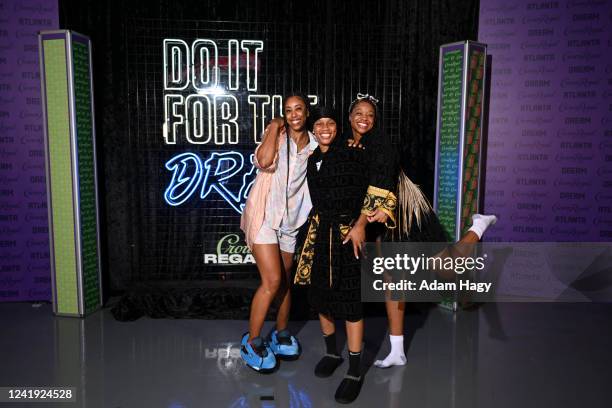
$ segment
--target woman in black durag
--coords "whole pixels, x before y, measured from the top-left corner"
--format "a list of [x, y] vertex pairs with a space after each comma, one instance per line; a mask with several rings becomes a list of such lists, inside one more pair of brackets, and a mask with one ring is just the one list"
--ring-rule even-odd
[[314, 114], [313, 132], [320, 145], [308, 159], [307, 180], [313, 206], [308, 227], [308, 234], [300, 255], [296, 276], [296, 283], [311, 283], [309, 298], [312, 307], [318, 312], [321, 328], [325, 339], [326, 353], [315, 367], [315, 375], [319, 377], [329, 377], [343, 360], [337, 350], [335, 334], [335, 320], [345, 320], [346, 324], [349, 364], [348, 371], [336, 391], [335, 400], [341, 403], [349, 403], [355, 400], [359, 394], [362, 383], [360, 368], [363, 336], [363, 320], [359, 254], [347, 241], [364, 242], [366, 220], [358, 221], [368, 184], [365, 151], [348, 146], [344, 143], [333, 143], [337, 133], [336, 115], [333, 110], [323, 107]]

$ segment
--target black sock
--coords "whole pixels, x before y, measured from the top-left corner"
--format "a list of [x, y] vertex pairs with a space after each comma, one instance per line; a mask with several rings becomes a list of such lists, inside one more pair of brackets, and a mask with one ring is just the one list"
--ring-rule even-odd
[[277, 331], [277, 339], [280, 344], [288, 345], [292, 345], [291, 335], [288, 329], [284, 328], [286, 329], [278, 330]]
[[263, 340], [260, 336], [253, 338], [252, 337], [249, 341], [252, 347], [256, 354], [262, 356], [266, 354]]
[[323, 378], [331, 376], [338, 366], [342, 365], [343, 359], [337, 351], [336, 338], [335, 332], [328, 335], [324, 335], [324, 339], [326, 347], [326, 355], [322, 357], [315, 367], [315, 376]]
[[287, 328], [283, 328], [285, 329], [279, 330], [277, 328], [277, 337], [290, 337], [291, 335], [288, 329]]
[[249, 339], [249, 343], [255, 348], [261, 348], [263, 344], [263, 340], [261, 337], [257, 336], [258, 337], [251, 338]]
[[357, 352], [351, 352], [349, 349], [349, 366], [348, 373], [346, 374], [356, 377], [360, 377], [360, 373], [361, 351]]
[[337, 349], [335, 332], [333, 333], [328, 335], [324, 335], [324, 337], [326, 348], [326, 353], [329, 354], [335, 355], [339, 355]]

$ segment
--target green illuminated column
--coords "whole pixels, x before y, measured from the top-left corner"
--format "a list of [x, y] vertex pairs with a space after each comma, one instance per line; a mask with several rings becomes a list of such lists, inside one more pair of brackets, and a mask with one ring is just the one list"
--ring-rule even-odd
[[436, 153], [434, 199], [434, 209], [447, 233], [449, 241], [458, 241], [471, 225], [471, 216], [478, 211], [480, 187], [480, 164], [482, 112], [486, 66], [486, 45], [469, 41], [442, 45], [440, 49]]
[[98, 309], [102, 304], [99, 252], [97, 177], [96, 164], [91, 61], [91, 44], [89, 38], [71, 31], [61, 30], [57, 31], [44, 31], [39, 34], [39, 47], [41, 67], [41, 79], [45, 137], [47, 189], [54, 314], [70, 316], [84, 316]]
[[[456, 242], [465, 234], [471, 225], [471, 216], [478, 211], [480, 187], [480, 164], [482, 112], [486, 66], [486, 45], [469, 41], [441, 45], [440, 49], [437, 126], [436, 139], [436, 155], [434, 197], [434, 208], [446, 233], [448, 242]], [[456, 295], [443, 300], [439, 305], [445, 308], [457, 310]]]

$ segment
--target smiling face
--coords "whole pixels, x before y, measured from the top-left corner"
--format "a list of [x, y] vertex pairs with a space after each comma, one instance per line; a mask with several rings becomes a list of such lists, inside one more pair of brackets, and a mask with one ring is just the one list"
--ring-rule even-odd
[[303, 131], [306, 126], [306, 122], [308, 115], [308, 111], [304, 102], [300, 97], [296, 96], [292, 96], [287, 98], [284, 104], [284, 113], [285, 119], [288, 125], [292, 130], [296, 132]]
[[354, 134], [356, 133], [362, 136], [371, 130], [374, 126], [376, 115], [374, 107], [368, 102], [364, 101], [360, 101], [355, 104], [349, 116], [349, 121]]
[[333, 118], [322, 117], [315, 122], [313, 128], [313, 132], [317, 138], [318, 142], [321, 147], [321, 150], [326, 150], [331, 144], [335, 138], [337, 133], [337, 125]]

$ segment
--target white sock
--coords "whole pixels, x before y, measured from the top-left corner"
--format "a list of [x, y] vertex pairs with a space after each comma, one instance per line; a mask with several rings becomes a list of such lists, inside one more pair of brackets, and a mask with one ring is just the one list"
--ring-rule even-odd
[[495, 224], [498, 218], [494, 215], [488, 215], [474, 214], [472, 217], [472, 225], [468, 230], [473, 232], [477, 235], [480, 240], [484, 233], [489, 226]]
[[393, 335], [390, 335], [391, 350], [387, 357], [383, 360], [375, 360], [374, 365], [380, 368], [385, 368], [390, 367], [396, 365], [400, 366], [405, 365], [407, 360], [404, 351], [404, 336], [402, 335], [397, 336]]

